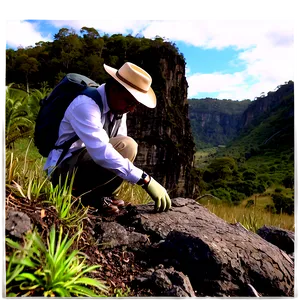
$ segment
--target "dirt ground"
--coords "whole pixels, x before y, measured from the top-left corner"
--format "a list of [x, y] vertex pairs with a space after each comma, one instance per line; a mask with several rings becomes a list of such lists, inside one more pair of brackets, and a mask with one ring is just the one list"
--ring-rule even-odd
[[[137, 254], [125, 248], [101, 249], [101, 245], [97, 245], [93, 236], [96, 223], [103, 221], [113, 221], [115, 217], [105, 218], [98, 214], [91, 208], [88, 212], [87, 218], [83, 222], [83, 232], [81, 235], [78, 248], [88, 256], [88, 263], [92, 265], [102, 265], [99, 270], [90, 274], [90, 277], [105, 281], [110, 290], [110, 296], [153, 296], [152, 290], [137, 290], [133, 283], [135, 277], [139, 274], [147, 270], [146, 262], [137, 257]], [[6, 211], [13, 210], [22, 212], [28, 215], [32, 223], [38, 230], [41, 236], [45, 239], [52, 225], [54, 224], [59, 226], [60, 224], [55, 208], [50, 206], [46, 206], [40, 202], [33, 202], [23, 198], [19, 198], [7, 192], [6, 199]], [[130, 287], [130, 293], [128, 289]]]

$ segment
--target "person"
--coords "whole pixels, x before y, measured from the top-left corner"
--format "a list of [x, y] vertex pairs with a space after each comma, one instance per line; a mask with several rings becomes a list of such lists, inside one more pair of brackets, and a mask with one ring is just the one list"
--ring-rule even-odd
[[[165, 188], [152, 177], [133, 164], [137, 153], [138, 146], [134, 139], [127, 135], [126, 117], [128, 112], [133, 112], [139, 103], [149, 108], [156, 108], [156, 95], [151, 87], [152, 77], [144, 70], [131, 62], [126, 62], [119, 70], [104, 64], [104, 69], [111, 76], [108, 80], [97, 88], [103, 103], [103, 110], [90, 98], [84, 95], [77, 96], [67, 108], [59, 128], [59, 136], [56, 147], [77, 134], [80, 139], [73, 143], [60, 163], [56, 165], [62, 151], [61, 149], [53, 149], [50, 153], [45, 164], [44, 168], [48, 173], [53, 184], [58, 184], [59, 180], [63, 183], [66, 178], [70, 179], [74, 172], [73, 192], [74, 196], [80, 196], [83, 204], [93, 206], [100, 209], [105, 214], [118, 214], [121, 207], [124, 207], [124, 201], [116, 198], [116, 196], [124, 179], [133, 184], [140, 184], [155, 202], [155, 211], [159, 212], [166, 211], [171, 207], [171, 200]], [[116, 125], [115, 121], [119, 115], [120, 123], [116, 136], [110, 137], [110, 133]]]

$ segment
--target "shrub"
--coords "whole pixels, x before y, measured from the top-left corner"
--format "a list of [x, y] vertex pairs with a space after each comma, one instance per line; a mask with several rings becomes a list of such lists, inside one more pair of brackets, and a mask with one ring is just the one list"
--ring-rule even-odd
[[272, 183], [270, 179], [269, 175], [265, 174], [262, 174], [257, 176], [257, 180], [259, 183], [264, 185], [266, 189], [268, 187], [269, 187]]
[[276, 209], [274, 205], [267, 204], [264, 209], [268, 212], [272, 213], [273, 214], [277, 213], [276, 212]]
[[244, 206], [247, 208], [254, 206], [254, 201], [255, 200], [252, 199], [248, 200], [246, 205]]
[[286, 175], [282, 181], [282, 185], [283, 184], [285, 188], [294, 188], [294, 175]]
[[214, 190], [213, 191], [212, 189], [211, 194], [218, 198], [227, 202], [231, 202], [231, 196], [230, 192], [223, 188], [219, 188]]
[[232, 201], [234, 205], [238, 205], [242, 200], [246, 198], [245, 194], [239, 192], [234, 190], [230, 190], [231, 200]]
[[286, 197], [283, 195], [279, 193], [275, 194], [273, 194], [272, 197], [276, 211], [276, 213], [286, 213], [290, 215], [294, 213], [294, 200], [291, 198]]
[[247, 171], [243, 172], [243, 176], [244, 180], [256, 180], [256, 176], [257, 176], [255, 171], [251, 170], [245, 170]]

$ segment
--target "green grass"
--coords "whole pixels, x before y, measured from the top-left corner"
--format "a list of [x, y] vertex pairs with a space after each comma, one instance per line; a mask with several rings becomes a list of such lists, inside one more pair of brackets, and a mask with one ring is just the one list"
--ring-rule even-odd
[[208, 165], [209, 159], [209, 155], [212, 155], [216, 153], [218, 148], [216, 147], [211, 147], [213, 148], [208, 148], [200, 150], [198, 150], [195, 154], [195, 167], [200, 168], [204, 168]]
[[[16, 170], [13, 171], [15, 175], [9, 176], [15, 178], [16, 174], [17, 174], [19, 178], [27, 172], [33, 171], [36, 173], [38, 172], [40, 177], [45, 179], [45, 173], [42, 169], [46, 159], [42, 157], [39, 153], [37, 149], [34, 145], [32, 139], [22, 139], [15, 142], [14, 148], [6, 151], [7, 161], [9, 161], [12, 153], [13, 155], [13, 159], [17, 160]], [[151, 197], [141, 187], [137, 185], [133, 185], [129, 183], [124, 181], [119, 190], [117, 194], [117, 197], [133, 204], [146, 204], [152, 201]]]
[[273, 226], [293, 231], [295, 230], [295, 221], [294, 217], [286, 214], [274, 214], [267, 212], [259, 206], [254, 206], [250, 208], [246, 208], [242, 205], [236, 206], [228, 206], [224, 204], [216, 205], [212, 204], [208, 202], [205, 206], [212, 212], [229, 223], [235, 223], [239, 222], [246, 228], [251, 231], [255, 232], [264, 225], [269, 226]]
[[13, 152], [15, 157], [17, 157], [21, 159], [25, 159], [25, 156], [28, 162], [36, 162], [34, 161], [41, 159], [45, 164], [46, 158], [44, 158], [39, 154], [38, 150], [34, 145], [33, 139], [29, 139], [27, 138], [25, 139], [21, 139], [16, 141], [12, 149], [6, 151], [7, 154]]
[[294, 195], [294, 190], [289, 188], [284, 188], [286, 187], [275, 185], [270, 186], [272, 187], [267, 188], [265, 192], [264, 193], [251, 195], [251, 196], [245, 199], [241, 202], [241, 206], [244, 206], [244, 208], [249, 200], [253, 200], [256, 207], [257, 206], [259, 208], [263, 208], [267, 205], [273, 205], [272, 194], [275, 194], [275, 190], [276, 188], [280, 188], [282, 190], [281, 194], [285, 195], [284, 196], [292, 198]]

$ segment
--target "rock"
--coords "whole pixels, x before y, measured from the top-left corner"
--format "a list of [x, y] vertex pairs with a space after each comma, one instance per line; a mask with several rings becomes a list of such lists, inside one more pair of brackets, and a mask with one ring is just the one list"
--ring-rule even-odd
[[[191, 199], [176, 198], [171, 201], [176, 204], [168, 212], [154, 213], [152, 205], [141, 205], [137, 206], [138, 213], [135, 217], [134, 222], [137, 231], [148, 234], [151, 241], [157, 243], [152, 249], [151, 258], [156, 265], [162, 263], [166, 266], [173, 266], [177, 271], [181, 271], [188, 276], [194, 289], [202, 296], [249, 296], [249, 284], [254, 287], [261, 296], [294, 296], [294, 264], [288, 255], [253, 232], [245, 230], [242, 226], [232, 225], [219, 218], [208, 210]], [[165, 240], [164, 242], [157, 244], [160, 240]]]
[[158, 296], [186, 297], [196, 297], [188, 277], [181, 272], [174, 270], [174, 268], [170, 268], [166, 269], [162, 268], [159, 268], [152, 273], [148, 271], [142, 274], [135, 280], [136, 283], [145, 287], [151, 287], [151, 289], [155, 290]]
[[294, 232], [287, 230], [271, 226], [263, 226], [263, 227], [257, 230], [257, 234], [267, 241], [275, 245], [279, 248], [284, 251], [288, 254], [293, 254], [294, 252], [294, 244], [295, 236]]
[[31, 221], [27, 214], [17, 211], [12, 211], [12, 210], [7, 212], [6, 218], [5, 225], [6, 232], [15, 237], [20, 238], [28, 231], [31, 229]]
[[123, 246], [127, 246], [133, 248], [142, 247], [150, 243], [147, 235], [136, 232], [130, 232], [126, 230], [123, 226], [115, 222], [104, 222], [99, 225], [101, 227], [96, 230], [101, 233], [98, 239], [98, 241], [101, 245], [102, 250], [103, 249], [116, 247]]

